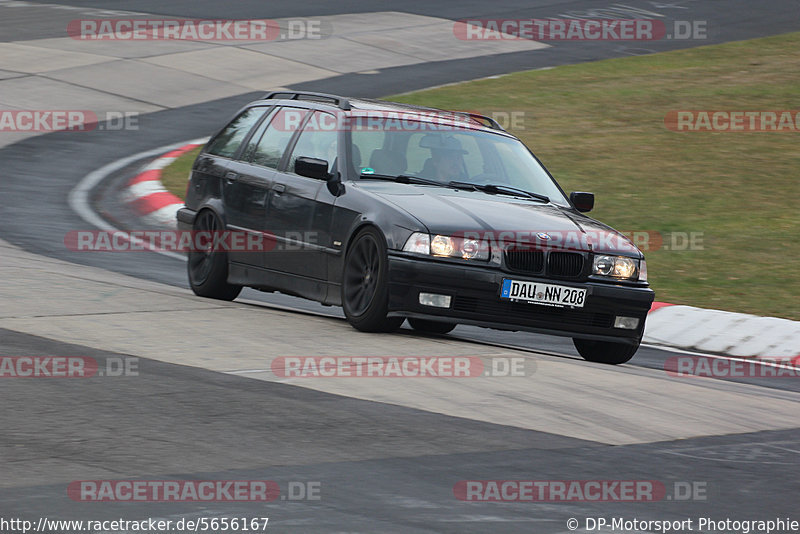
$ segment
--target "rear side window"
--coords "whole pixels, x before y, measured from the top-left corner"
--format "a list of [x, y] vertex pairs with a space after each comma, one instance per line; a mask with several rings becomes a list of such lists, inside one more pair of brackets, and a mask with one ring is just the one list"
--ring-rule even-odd
[[266, 108], [262, 107], [254, 107], [246, 110], [239, 115], [221, 132], [211, 141], [205, 153], [228, 158], [232, 158], [247, 135], [262, 115]]
[[284, 108], [274, 114], [267, 128], [253, 151], [252, 163], [269, 168], [277, 169], [289, 142], [307, 114], [307, 110], [292, 108]]

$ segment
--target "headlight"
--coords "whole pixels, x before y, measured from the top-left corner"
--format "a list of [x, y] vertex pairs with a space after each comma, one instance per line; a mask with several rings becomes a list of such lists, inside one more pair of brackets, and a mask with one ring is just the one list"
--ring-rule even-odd
[[482, 240], [436, 235], [432, 236], [422, 233], [414, 233], [408, 239], [403, 247], [403, 251], [442, 257], [449, 257], [470, 260], [487, 261], [491, 255], [488, 243]]
[[[640, 279], [640, 273], [638, 267], [638, 260], [621, 256], [599, 255], [594, 257], [592, 273], [596, 275], [605, 276], [621, 279], [635, 280]], [[646, 270], [644, 270], [645, 275], [644, 282], [646, 279]]]
[[454, 243], [452, 238], [440, 235], [433, 236], [431, 243], [431, 254], [438, 256], [452, 256], [455, 251]]

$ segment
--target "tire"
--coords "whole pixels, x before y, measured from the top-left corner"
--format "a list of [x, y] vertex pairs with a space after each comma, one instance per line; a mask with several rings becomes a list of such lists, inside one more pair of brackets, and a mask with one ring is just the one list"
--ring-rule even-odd
[[639, 340], [633, 345], [619, 343], [580, 339], [573, 339], [574, 346], [582, 357], [588, 361], [615, 365], [627, 362], [632, 358], [639, 348]]
[[411, 318], [407, 320], [413, 329], [421, 332], [437, 334], [446, 334], [453, 330], [457, 325], [454, 323], [448, 323], [439, 321]]
[[342, 289], [342, 305], [347, 320], [356, 329], [365, 332], [389, 332], [398, 329], [405, 318], [387, 317], [388, 309], [388, 267], [387, 248], [383, 237], [375, 228], [369, 227], [357, 233], [347, 253], [343, 272]]
[[[214, 252], [210, 243], [207, 251], [190, 251], [188, 255], [187, 268], [188, 277], [191, 288], [196, 295], [203, 297], [229, 301], [234, 300], [242, 290], [242, 286], [227, 284], [228, 270], [228, 261], [226, 252]], [[209, 232], [213, 235], [223, 230], [222, 223], [216, 214], [210, 210], [203, 210], [197, 216], [193, 225], [193, 232]]]

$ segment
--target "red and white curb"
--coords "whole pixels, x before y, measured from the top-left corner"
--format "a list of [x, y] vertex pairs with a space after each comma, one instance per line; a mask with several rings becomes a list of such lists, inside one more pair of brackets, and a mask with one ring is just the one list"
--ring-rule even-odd
[[[757, 358], [761, 360], [791, 361], [795, 365], [800, 365], [800, 322], [785, 319], [759, 316], [659, 302], [654, 302], [647, 319], [643, 343], [653, 345], [741, 358]], [[205, 143], [208, 139], [198, 139], [178, 148], [173, 149], [144, 166], [135, 177], [131, 179], [123, 193], [123, 199], [152, 224], [176, 229], [176, 213], [183, 204], [182, 200], [166, 190], [161, 181], [162, 170], [183, 154]]]
[[136, 176], [129, 181], [127, 186], [122, 193], [122, 199], [127, 203], [148, 222], [158, 226], [177, 227], [176, 217], [177, 211], [184, 205], [183, 200], [166, 190], [161, 180], [162, 170], [182, 155], [205, 143], [207, 139], [198, 139], [165, 154], [144, 166]]

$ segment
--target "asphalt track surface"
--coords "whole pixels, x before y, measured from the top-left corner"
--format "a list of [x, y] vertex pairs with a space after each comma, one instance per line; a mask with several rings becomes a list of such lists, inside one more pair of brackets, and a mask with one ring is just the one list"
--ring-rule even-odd
[[[0, 487], [0, 517], [116, 518], [229, 516], [270, 516], [279, 532], [565, 532], [568, 517], [679, 519], [703, 517], [749, 519], [784, 517], [796, 510], [798, 430], [794, 429], [620, 446], [443, 415], [144, 359], [138, 379], [36, 382], [8, 381], [2, 383], [0, 427], [9, 430], [0, 441], [6, 476]], [[64, 232], [87, 225], [66, 203], [67, 194], [84, 176], [105, 164], [147, 150], [206, 135], [258, 93], [142, 116], [139, 131], [47, 134], [0, 149], [0, 237], [30, 252], [186, 288], [183, 263], [157, 254], [139, 254], [135, 261], [112, 254], [80, 254], [64, 249]], [[661, 41], [641, 47], [611, 43], [559, 43], [537, 54], [520, 53], [386, 69], [378, 75], [350, 75], [298, 85], [294, 88], [373, 97], [508, 72], [776, 34], [798, 29], [797, 2], [627, 2], [684, 19], [709, 20], [710, 39], [702, 42]], [[276, 502], [269, 504], [158, 504], [136, 503], [77, 505], [65, 497], [63, 480], [79, 480], [82, 465], [107, 469], [110, 478], [270, 479], [284, 485], [291, 481], [321, 481], [323, 492], [320, 501]], [[649, 503], [463, 503], [453, 497], [453, 484], [462, 479], [645, 480], [706, 482], [708, 499]], [[389, 9], [383, 2], [178, 2], [50, 2], [184, 17], [267, 18], [320, 15]], [[532, 18], [596, 9], [598, 2], [447, 2], [404, 2], [403, 11], [454, 19], [473, 17]], [[579, 362], [568, 340], [522, 333], [506, 334], [459, 326], [452, 336], [489, 346], [500, 343]], [[1, 354], [79, 354], [104, 359], [125, 356], [3, 329], [0, 333]], [[113, 190], [142, 163], [136, 162], [102, 184], [95, 196], [95, 207], [123, 227], [137, 224], [114, 201]], [[295, 307], [302, 322], [303, 311], [336, 315], [339, 311], [287, 297], [247, 293], [243, 298], [257, 299], [261, 304]], [[660, 369], [671, 352], [643, 347], [628, 367]], [[47, 38], [47, 28], [33, 23], [4, 28], [2, 40]], [[797, 380], [748, 380], [748, 384], [763, 388], [765, 397], [798, 391]], [[730, 406], [729, 417], [736, 418], [736, 406]], [[740, 385], [720, 381], [721, 388]]]

